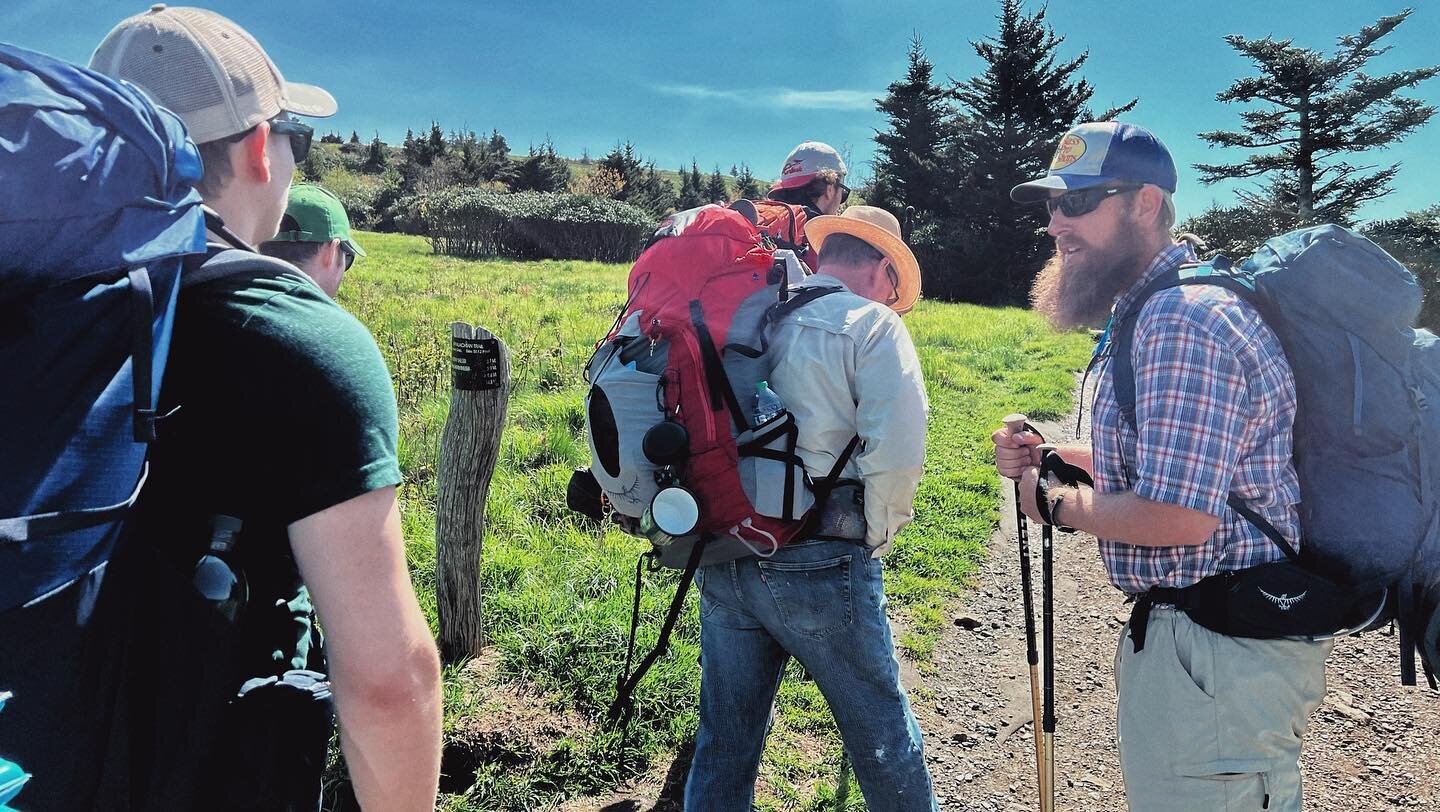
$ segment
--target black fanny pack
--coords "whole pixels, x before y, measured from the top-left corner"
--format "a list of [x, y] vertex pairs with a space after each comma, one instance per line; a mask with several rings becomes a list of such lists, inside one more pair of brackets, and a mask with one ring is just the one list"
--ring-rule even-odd
[[1150, 607], [1155, 603], [1172, 604], [1200, 626], [1228, 636], [1262, 639], [1335, 636], [1361, 630], [1382, 615], [1386, 592], [1363, 592], [1338, 582], [1296, 560], [1287, 559], [1245, 569], [1218, 573], [1185, 588], [1154, 588], [1137, 599], [1131, 615], [1130, 632], [1135, 651], [1142, 651]]

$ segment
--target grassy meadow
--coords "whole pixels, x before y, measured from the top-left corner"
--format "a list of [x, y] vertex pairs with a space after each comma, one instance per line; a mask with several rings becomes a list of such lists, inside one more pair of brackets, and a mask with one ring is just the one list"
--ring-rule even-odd
[[[588, 464], [580, 368], [623, 304], [626, 267], [593, 263], [482, 261], [435, 256], [419, 237], [361, 233], [368, 256], [347, 275], [339, 299], [373, 331], [394, 376], [401, 420], [402, 505], [409, 562], [422, 603], [434, 624], [434, 514], [437, 447], [449, 406], [449, 322], [459, 320], [485, 326], [507, 342], [513, 364], [513, 391], [500, 459], [489, 498], [482, 574], [489, 652], [479, 660], [445, 669], [447, 758], [442, 810], [547, 809], [579, 796], [600, 796], [641, 773], [663, 774], [694, 736], [698, 684], [698, 620], [693, 595], [667, 654], [641, 685], [625, 752], [603, 718], [624, 660], [636, 559], [649, 545], [608, 527], [602, 530], [577, 523], [565, 507], [565, 486], [572, 468]], [[1018, 408], [1043, 418], [1067, 411], [1074, 372], [1086, 361], [1090, 341], [1081, 334], [1056, 335], [1023, 310], [923, 302], [907, 320], [924, 367], [931, 403], [928, 463], [917, 501], [917, 516], [884, 563], [900, 653], [926, 671], [949, 601], [964, 588], [997, 518], [998, 484], [990, 461], [988, 435], [1003, 414]], [[840, 746], [823, 699], [810, 681], [786, 679], [761, 776], [761, 809], [820, 809], [833, 803]], [[678, 578], [670, 571], [646, 575], [639, 654], [649, 651]], [[862, 810], [858, 787], [850, 788], [849, 805]]]

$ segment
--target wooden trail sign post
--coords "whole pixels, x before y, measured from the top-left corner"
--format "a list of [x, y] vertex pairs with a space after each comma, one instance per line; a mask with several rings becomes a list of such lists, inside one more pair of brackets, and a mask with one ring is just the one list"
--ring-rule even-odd
[[436, 566], [440, 653], [446, 664], [481, 654], [485, 639], [481, 612], [482, 600], [480, 574], [484, 527], [484, 510], [492, 476], [498, 457], [510, 392], [510, 362], [506, 345], [487, 330], [457, 321], [452, 324], [452, 393], [450, 410], [441, 439], [437, 473]]

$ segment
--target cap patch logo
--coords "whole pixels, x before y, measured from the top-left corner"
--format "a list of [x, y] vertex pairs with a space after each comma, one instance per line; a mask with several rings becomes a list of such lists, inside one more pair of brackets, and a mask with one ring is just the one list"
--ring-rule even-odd
[[803, 162], [801, 158], [796, 157], [788, 160], [782, 169], [782, 176], [794, 174], [800, 172], [803, 166]]
[[1073, 134], [1067, 134], [1061, 141], [1055, 153], [1050, 166], [1051, 171], [1059, 170], [1069, 166], [1077, 161], [1085, 153], [1087, 146], [1083, 138]]

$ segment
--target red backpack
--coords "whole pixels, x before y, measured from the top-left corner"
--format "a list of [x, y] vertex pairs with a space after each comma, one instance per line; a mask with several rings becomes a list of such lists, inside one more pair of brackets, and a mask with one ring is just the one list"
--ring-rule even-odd
[[[803, 206], [788, 204], [781, 201], [766, 198], [761, 200], [745, 201], [754, 207], [757, 228], [762, 232], [769, 235], [777, 248], [792, 251], [803, 262], [813, 270], [814, 260], [804, 228], [809, 216]], [[737, 200], [735, 205], [744, 212], [744, 204]]]
[[[791, 252], [775, 249], [741, 203], [735, 207], [712, 205], [677, 213], [662, 222], [629, 273], [628, 300], [615, 326], [586, 365], [586, 416], [593, 466], [576, 478], [592, 476], [609, 510], [581, 512], [611, 514], [628, 532], [650, 539], [653, 549], [644, 556], [652, 569], [666, 566], [685, 570], [656, 648], [627, 680], [623, 673], [612, 714], [628, 710], [629, 691], [663, 650], [697, 567], [752, 555], [766, 556], [811, 528], [859, 441], [852, 439], [825, 480], [811, 481], [796, 450], [797, 424], [781, 403], [762, 407], [767, 417], [756, 426], [756, 390], [772, 371], [767, 334], [769, 326], [795, 309], [840, 289], [827, 287], [791, 288], [805, 273]], [[802, 397], [804, 393], [780, 391], [779, 397]]]

